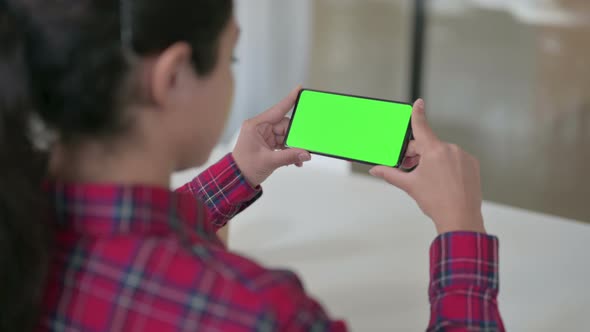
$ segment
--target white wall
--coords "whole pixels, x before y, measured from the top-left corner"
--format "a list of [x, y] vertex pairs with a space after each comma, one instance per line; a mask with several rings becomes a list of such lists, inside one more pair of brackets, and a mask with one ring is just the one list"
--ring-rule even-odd
[[504, 11], [511, 14], [517, 21], [527, 24], [537, 25], [537, 24], [561, 26], [570, 26], [582, 24], [588, 20], [587, 15], [580, 14], [562, 7], [556, 0], [437, 0], [429, 3], [431, 7], [437, 14], [442, 15], [446, 14], [451, 15], [459, 15], [473, 8], [480, 8], [490, 10]]

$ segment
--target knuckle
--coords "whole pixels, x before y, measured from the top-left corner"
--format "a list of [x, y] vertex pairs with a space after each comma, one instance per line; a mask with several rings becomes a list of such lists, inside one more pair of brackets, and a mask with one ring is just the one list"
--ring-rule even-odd
[[481, 164], [479, 160], [475, 157], [471, 156], [472, 160], [473, 163], [477, 170], [478, 168], [478, 171], [481, 167]]
[[447, 145], [443, 143], [435, 143], [432, 148], [433, 154], [436, 156], [446, 155], [450, 150], [450, 147]]
[[251, 118], [244, 121], [242, 125], [242, 129], [248, 130], [252, 130], [256, 125], [255, 120]]
[[459, 154], [463, 152], [461, 148], [456, 144], [449, 144], [449, 147], [450, 151], [456, 154]]

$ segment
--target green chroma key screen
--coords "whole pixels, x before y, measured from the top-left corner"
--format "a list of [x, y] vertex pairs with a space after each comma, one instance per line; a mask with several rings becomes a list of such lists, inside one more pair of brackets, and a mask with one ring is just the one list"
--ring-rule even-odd
[[309, 90], [302, 90], [297, 101], [285, 143], [288, 147], [299, 148], [315, 153], [346, 159], [394, 167], [398, 166], [400, 155], [404, 150], [407, 138], [412, 109], [411, 105], [387, 101]]

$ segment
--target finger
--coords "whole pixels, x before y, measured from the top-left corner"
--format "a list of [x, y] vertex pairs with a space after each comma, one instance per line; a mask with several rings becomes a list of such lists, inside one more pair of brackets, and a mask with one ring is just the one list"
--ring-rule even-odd
[[285, 116], [293, 107], [295, 103], [302, 88], [299, 84], [295, 89], [294, 89], [281, 101], [277, 104], [255, 118], [258, 123], [267, 122], [272, 123], [276, 123], [282, 120]]
[[417, 143], [416, 146], [420, 150], [422, 146], [431, 144], [438, 141], [437, 137], [429, 125], [426, 118], [424, 101], [422, 99], [418, 99], [415, 103], [413, 107], [412, 118], [412, 126], [413, 134]]
[[418, 143], [415, 141], [410, 141], [407, 147], [405, 155], [406, 159], [408, 157], [414, 157], [419, 155], [418, 148]]
[[300, 168], [303, 167], [303, 163], [301, 162], [299, 162], [295, 164], [296, 166]]
[[278, 136], [285, 136], [290, 124], [290, 118], [286, 117], [284, 117], [280, 122], [274, 125], [272, 129], [274, 134]]
[[311, 156], [309, 152], [299, 149], [287, 149], [285, 150], [272, 151], [270, 159], [273, 167], [277, 168], [294, 164], [301, 163], [311, 160]]
[[384, 166], [376, 166], [371, 169], [369, 173], [373, 176], [384, 179], [387, 182], [407, 192], [409, 191], [410, 187], [410, 174], [404, 172], [398, 169]]
[[407, 156], [403, 161], [401, 165], [401, 168], [406, 170], [411, 169], [412, 169], [418, 165], [420, 160], [420, 156]]
[[286, 148], [285, 143], [286, 136], [275, 136], [275, 147], [280, 149], [284, 149]]

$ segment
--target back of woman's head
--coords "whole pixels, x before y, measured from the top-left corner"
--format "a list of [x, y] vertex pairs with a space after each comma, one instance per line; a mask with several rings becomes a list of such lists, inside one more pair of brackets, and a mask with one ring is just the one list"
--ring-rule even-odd
[[25, 130], [31, 106], [28, 90], [28, 77], [23, 55], [23, 34], [15, 19], [9, 15], [4, 4], [0, 0], [0, 225], [0, 331], [14, 331], [32, 328], [30, 318], [35, 315], [47, 258], [47, 230], [41, 222], [41, 201], [39, 192], [43, 167], [40, 153], [36, 153]]
[[0, 331], [24, 331], [34, 327], [39, 310], [44, 278], [50, 251], [48, 247], [51, 232], [43, 218], [42, 182], [46, 172], [43, 154], [33, 149], [29, 127], [31, 116], [37, 115], [47, 127], [54, 130], [62, 143], [72, 144], [91, 138], [116, 138], [133, 125], [133, 118], [125, 111], [126, 105], [142, 101], [130, 82], [134, 59], [157, 55], [175, 43], [184, 42], [191, 46], [193, 67], [199, 75], [206, 76], [213, 70], [218, 59], [219, 37], [232, 15], [232, 0], [0, 0]]
[[219, 35], [229, 20], [232, 9], [232, 0], [175, 0], [171, 1], [149, 0], [73, 0], [67, 1], [27, 0], [19, 2], [19, 9], [27, 22], [28, 32], [28, 61], [33, 79], [33, 89], [38, 104], [42, 105], [38, 110], [44, 122], [58, 131], [64, 141], [87, 137], [115, 135], [129, 125], [122, 113], [123, 104], [128, 102], [131, 95], [125, 88], [126, 78], [131, 68], [130, 55], [146, 56], [158, 54], [176, 42], [185, 41], [192, 46], [194, 68], [200, 75], [207, 75], [216, 64]]

